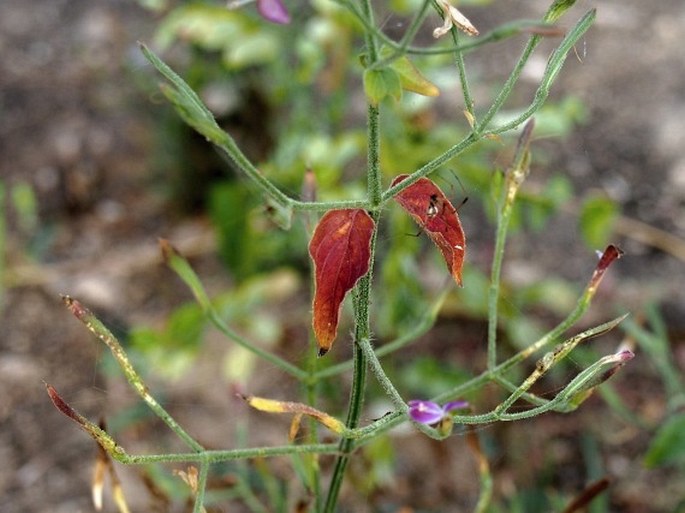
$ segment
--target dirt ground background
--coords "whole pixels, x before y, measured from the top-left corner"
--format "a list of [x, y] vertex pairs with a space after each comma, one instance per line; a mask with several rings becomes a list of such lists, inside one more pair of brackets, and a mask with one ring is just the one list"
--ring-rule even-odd
[[[119, 330], [138, 323], [159, 324], [171, 309], [190, 297], [161, 263], [155, 240], [165, 236], [192, 258], [217, 291], [230, 284], [215, 256], [212, 232], [203, 216], [181, 216], [171, 208], [159, 184], [165, 177], [151, 174], [154, 118], [158, 107], [140, 85], [149, 79], [135, 42], [150, 39], [157, 21], [133, 2], [122, 0], [3, 0], [0, 4], [0, 177], [7, 187], [24, 180], [32, 184], [38, 194], [42, 237], [32, 243], [41, 260], [27, 259], [24, 249], [27, 239], [13, 214], [8, 210], [8, 262], [0, 321], [0, 513], [92, 512], [89, 487], [94, 449], [90, 440], [53, 409], [42, 381], [53, 383], [70, 403], [92, 419], [131, 404], [134, 399], [119, 379], [98, 372], [102, 351], [61, 305], [59, 293], [70, 293], [98, 310]], [[667, 318], [676, 364], [685, 368], [685, 111], [685, 62], [681, 43], [685, 28], [685, 2], [672, 0], [651, 3], [638, 0], [592, 2], [580, 0], [579, 11], [598, 7], [598, 22], [583, 41], [582, 60], [570, 59], [554, 93], [572, 92], [586, 103], [591, 119], [567, 140], [546, 142], [556, 155], [556, 166], [567, 171], [579, 190], [603, 189], [621, 204], [625, 216], [617, 228], [616, 241], [627, 253], [606, 284], [607, 305], [596, 316], [613, 315], [617, 304], [639, 313], [648, 301], [659, 301]], [[684, 478], [673, 471], [647, 471], [640, 465], [650, 434], [610, 416], [601, 401], [595, 400], [569, 418], [553, 415], [517, 426], [492, 426], [491, 438], [551, 440], [522, 454], [501, 456], [503, 464], [495, 464], [498, 493], [506, 494], [536, 481], [537, 464], [550, 457], [569, 472], [559, 472], [557, 486], [564, 491], [583, 488], [583, 471], [576, 471], [584, 432], [592, 431], [612, 480], [609, 512], [671, 512], [685, 497]], [[396, 511], [413, 500], [427, 509], [436, 507], [429, 498], [437, 497], [453, 511], [468, 511], [474, 497], [472, 462], [459, 456], [465, 453], [463, 440], [446, 449], [423, 440], [407, 443], [405, 469], [375, 503], [378, 511]], [[231, 435], [215, 428], [234, 421], [236, 407], [228, 391], [200, 378], [164, 392], [174, 413], [211, 446], [225, 447]], [[657, 422], [664, 409], [663, 390], [643, 357], [638, 356], [620, 377], [623, 398], [645, 417]], [[510, 266], [522, 268], [533, 250], [544, 269], [565, 268], [571, 276], [586, 276], [580, 254], [560, 235], [519, 248], [514, 242]], [[121, 471], [135, 511], [172, 511], [150, 499], [134, 468]], [[156, 452], [153, 443], [172, 443], [156, 435], [157, 424], [127, 435], [125, 446], [132, 452]], [[521, 16], [534, 2], [495, 2], [495, 7]], [[299, 284], [286, 298], [307, 311], [306, 285]], [[574, 221], [559, 218], [556, 233], [574, 233]], [[437, 329], [436, 337], [455, 326], [447, 319]], [[211, 370], [211, 352], [198, 363]], [[265, 442], [283, 435], [264, 432]], [[465, 476], [455, 485], [453, 476]]]

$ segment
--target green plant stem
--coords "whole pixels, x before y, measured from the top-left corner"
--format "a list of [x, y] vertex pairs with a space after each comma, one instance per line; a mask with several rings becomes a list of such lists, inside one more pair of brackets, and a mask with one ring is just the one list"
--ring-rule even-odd
[[587, 12], [567, 35], [559, 46], [550, 57], [542, 80], [534, 96], [534, 100], [524, 112], [511, 121], [488, 131], [483, 131], [502, 106], [511, 92], [514, 84], [518, 79], [522, 70], [518, 64], [527, 62], [531, 52], [538, 43], [540, 36], [533, 36], [519, 62], [510, 76], [491, 108], [478, 125], [478, 131], [484, 136], [490, 136], [503, 133], [517, 127], [533, 115], [545, 102], [549, 94], [550, 89], [562, 67], [568, 53], [582, 36], [590, 28], [596, 17], [596, 9]]
[[[454, 55], [456, 65], [459, 73], [459, 77], [466, 111], [470, 114], [472, 119], [475, 119], [474, 109], [474, 102], [471, 94], [466, 71], [464, 57], [464, 52], [461, 50], [455, 50]], [[457, 28], [453, 27], [450, 31], [455, 47], [455, 48], [459, 48], [459, 40], [460, 36]]]
[[480, 139], [475, 134], [471, 133], [459, 142], [423, 166], [403, 180], [394, 186], [389, 188], [383, 193], [382, 198], [383, 203], [387, 201], [416, 182], [420, 178], [426, 176], [434, 171], [439, 167], [457, 156]]
[[337, 201], [315, 202], [306, 202], [290, 199], [289, 201], [289, 205], [293, 210], [302, 211], [311, 211], [322, 212], [334, 209], [341, 209], [360, 208], [369, 210], [373, 210], [373, 207], [368, 200], [345, 200]]
[[[353, 429], [357, 427], [361, 413], [363, 402], [364, 392], [366, 381], [366, 358], [356, 342], [354, 345], [354, 369], [352, 390], [349, 403], [346, 424], [348, 428]], [[337, 457], [323, 512], [328, 513], [334, 513], [338, 499], [344, 476], [349, 460], [350, 454], [354, 446], [354, 441], [350, 438], [343, 438], [339, 445], [339, 456]]]
[[487, 355], [487, 367], [491, 370], [496, 367], [497, 359], [496, 353], [498, 310], [498, 305], [500, 289], [502, 264], [507, 233], [513, 205], [509, 204], [505, 201], [499, 211], [498, 216], [494, 250], [488, 299], [488, 332]]
[[198, 453], [204, 451], [204, 447], [186, 432], [178, 423], [157, 401], [150, 393], [142, 378], [136, 371], [118, 340], [106, 326], [91, 312], [77, 301], [65, 295], [63, 300], [67, 306], [80, 321], [107, 346], [123, 372], [128, 382], [153, 412], [184, 442], [192, 449]]
[[379, 107], [369, 104], [367, 115], [367, 134], [368, 140], [367, 167], [368, 165], [367, 173], [368, 181], [367, 185], [369, 201], [373, 207], [380, 207], [382, 198], [382, 190], [380, 166], [380, 147], [380, 111]]
[[465, 53], [476, 49], [489, 43], [500, 41], [518, 35], [527, 30], [538, 30], [542, 32], [549, 31], [551, 36], [557, 35], [553, 24], [538, 20], [521, 19], [502, 24], [489, 32], [458, 46], [450, 46], [437, 48], [415, 47], [404, 43], [405, 38], [399, 43], [391, 39], [375, 26], [370, 24], [365, 18], [361, 12], [351, 0], [339, 0], [338, 2], [350, 11], [364, 27], [365, 31], [371, 34], [384, 44], [401, 54], [428, 55], [436, 55], [451, 54], [457, 51]]
[[114, 459], [124, 464], [137, 465], [155, 463], [195, 463], [205, 461], [209, 464], [242, 459], [275, 457], [296, 454], [339, 454], [338, 444], [331, 443], [329, 444], [317, 444], [291, 445], [223, 450], [206, 450], [200, 453], [180, 453], [137, 455], [132, 455], [116, 453], [110, 453]]
[[[320, 512], [322, 507], [322, 500], [321, 483], [319, 461], [317, 455], [311, 455], [307, 461], [306, 466], [308, 485], [311, 489], [315, 504], [314, 509], [315, 512]], [[316, 344], [312, 342], [309, 360], [309, 375], [308, 380], [304, 384], [306, 391], [308, 404], [314, 408], [316, 405], [316, 397], [317, 382], [314, 378], [317, 358], [316, 353]], [[310, 419], [307, 439], [309, 444], [315, 444], [318, 437], [318, 424], [314, 419]]]
[[473, 130], [479, 133], [488, 125], [499, 111], [511, 93], [515, 85], [518, 80], [525, 65], [536, 47], [540, 42], [542, 38], [538, 35], [532, 35], [517, 62], [502, 88], [486, 113], [477, 123]]
[[[395, 50], [390, 55], [375, 62], [369, 69], [378, 69], [388, 65], [398, 58], [406, 54], [406, 50], [409, 46], [409, 43], [413, 40], [421, 26], [427, 15], [429, 5], [432, 0], [424, 0], [419, 10], [415, 15], [400, 42], [389, 45]], [[380, 30], [374, 35], [380, 39], [387, 40], [388, 38]]]
[[[360, 279], [356, 289], [356, 296], [353, 303], [355, 312], [355, 328], [353, 346], [353, 370], [352, 385], [346, 422], [346, 427], [350, 430], [355, 430], [358, 426], [361, 414], [366, 386], [367, 366], [367, 359], [360, 345], [362, 341], [370, 338], [371, 332], [369, 318], [369, 310], [373, 269], [372, 264], [368, 273]], [[339, 447], [339, 455], [336, 462], [323, 511], [327, 513], [333, 513], [335, 509], [350, 455], [354, 448], [354, 442], [352, 438], [346, 437], [341, 440]], [[374, 230], [371, 243], [370, 262], [374, 263], [377, 230]], [[377, 227], [380, 214], [376, 211], [372, 216]]]
[[[434, 325], [438, 314], [449, 292], [445, 291], [439, 297], [432, 306], [411, 330], [404, 333], [396, 339], [376, 349], [375, 352], [377, 359], [385, 356], [416, 342], [418, 338], [428, 332], [430, 328]], [[353, 365], [352, 360], [348, 360], [314, 373], [310, 379], [317, 381], [337, 375], [350, 370]]]
[[515, 201], [520, 188], [530, 171], [530, 144], [535, 123], [532, 117], [527, 123], [519, 138], [515, 156], [512, 163], [505, 173], [504, 182], [498, 203], [498, 211], [496, 237], [491, 274], [491, 280], [488, 299], [488, 333], [487, 356], [487, 368], [492, 369], [496, 366], [497, 360], [496, 349], [498, 311], [501, 277], [501, 272], [507, 233]]
[[[357, 428], [361, 415], [366, 387], [367, 359], [360, 345], [363, 340], [368, 340], [371, 334], [369, 312], [377, 230], [374, 228], [370, 246], [370, 264], [368, 273], [360, 279], [356, 287], [356, 294], [354, 300], [355, 325], [353, 347], [353, 358], [354, 364], [351, 390], [346, 421], [346, 428], [351, 429]], [[379, 206], [381, 201], [380, 159], [380, 135], [379, 131], [380, 107], [369, 104], [367, 111], [367, 199], [374, 206]], [[327, 513], [334, 513], [345, 473], [354, 444], [353, 440], [344, 437], [339, 446], [340, 454], [336, 461], [323, 511]], [[365, 36], [366, 49], [371, 65], [378, 60], [378, 50], [375, 36], [367, 32]], [[373, 26], [374, 18], [371, 0], [360, 0], [360, 8], [364, 17]], [[376, 211], [371, 214], [374, 221], [374, 227], [378, 226], [380, 212]]]
[[370, 340], [365, 339], [361, 341], [360, 346], [365, 355], [368, 362], [377, 380], [397, 409], [402, 412], [407, 412], [407, 405], [391, 381], [386, 375], [372, 346]]
[[271, 352], [263, 349], [254, 344], [240, 335], [228, 326], [215, 310], [212, 307], [207, 313], [209, 319], [219, 331], [228, 337], [242, 347], [287, 373], [299, 380], [306, 381], [308, 376], [307, 372], [294, 365]]
[[201, 513], [205, 511], [204, 506], [205, 491], [206, 489], [209, 470], [210, 462], [203, 458], [200, 462], [200, 466], [197, 487], [193, 510], [193, 513]]

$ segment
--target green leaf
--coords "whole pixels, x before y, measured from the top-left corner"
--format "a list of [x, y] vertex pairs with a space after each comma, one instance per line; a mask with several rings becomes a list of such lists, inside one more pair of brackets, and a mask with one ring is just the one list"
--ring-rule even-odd
[[651, 468], [664, 465], [685, 459], [685, 412], [670, 418], [660, 427], [652, 441], [644, 460], [645, 465]]
[[[596, 17], [596, 9], [591, 9], [570, 29], [558, 47], [552, 54], [548, 60], [547, 65], [536, 96], [540, 95], [544, 91], [549, 91], [549, 89], [556, 79], [563, 66], [567, 56], [570, 51], [584, 35], [594, 22]], [[544, 21], [555, 21], [546, 19]], [[565, 3], [563, 1], [558, 3]]]
[[439, 96], [440, 92], [437, 86], [424, 77], [421, 73], [405, 55], [391, 62], [390, 68], [398, 74], [402, 89], [416, 93], [425, 96], [434, 97]]
[[386, 68], [382, 69], [371, 69], [365, 70], [363, 77], [364, 89], [367, 96], [372, 105], [378, 105], [385, 97], [389, 96], [398, 101], [401, 99], [402, 89], [400, 78], [398, 73], [391, 69]]
[[576, 3], [576, 0], [555, 0], [548, 10], [544, 18], [544, 22], [552, 23], [556, 22], [562, 15]]
[[213, 115], [196, 94], [176, 73], [143, 44], [140, 49], [148, 60], [172, 85], [164, 84], [160, 86], [163, 93], [174, 105], [177, 111], [186, 122], [209, 140], [220, 146], [228, 144], [229, 137], [217, 124]]
[[608, 242], [613, 231], [613, 227], [619, 213], [617, 205], [611, 200], [603, 196], [596, 196], [588, 197], [583, 203], [579, 220], [582, 236], [587, 245], [591, 248], [595, 248], [604, 247]]

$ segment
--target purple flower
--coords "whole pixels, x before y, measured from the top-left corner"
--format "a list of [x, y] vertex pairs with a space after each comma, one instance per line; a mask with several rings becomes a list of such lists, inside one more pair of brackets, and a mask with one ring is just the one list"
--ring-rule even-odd
[[448, 417], [450, 412], [454, 410], [463, 409], [468, 407], [468, 401], [455, 401], [449, 402], [441, 406], [435, 402], [422, 400], [411, 400], [407, 403], [409, 407], [409, 415], [415, 422], [428, 425], [433, 425], [439, 423], [443, 418]]
[[257, 8], [261, 16], [268, 21], [279, 24], [286, 24], [290, 22], [290, 17], [288, 12], [281, 0], [257, 0]]

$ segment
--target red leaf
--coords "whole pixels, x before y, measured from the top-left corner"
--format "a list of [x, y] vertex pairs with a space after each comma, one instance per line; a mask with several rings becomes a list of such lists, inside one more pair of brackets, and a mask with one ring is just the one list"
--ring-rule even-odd
[[[416, 182], [399, 193], [394, 198], [402, 207], [405, 211], [411, 215], [441, 251], [451, 274], [458, 285], [462, 287], [462, 269], [466, 247], [465, 242], [465, 236], [456, 210], [438, 186], [428, 178], [422, 177]], [[392, 182], [392, 186], [396, 185], [409, 176], [404, 174], [396, 177]]]
[[370, 261], [370, 245], [375, 223], [370, 216], [362, 209], [329, 210], [321, 219], [316, 227], [309, 245], [309, 253], [315, 265], [315, 294], [313, 304], [313, 328], [318, 343], [320, 356], [328, 352], [336, 336], [341, 304], [348, 291], [352, 289], [358, 280], [368, 272]]

